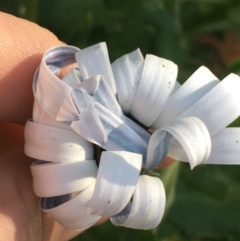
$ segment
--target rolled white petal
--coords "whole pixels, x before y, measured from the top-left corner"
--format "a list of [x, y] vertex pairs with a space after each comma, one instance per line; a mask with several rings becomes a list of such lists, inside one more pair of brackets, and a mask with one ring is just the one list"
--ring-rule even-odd
[[142, 155], [139, 154], [121, 151], [117, 152], [109, 152], [103, 152], [101, 157], [100, 164], [97, 176], [96, 183], [92, 198], [89, 205], [89, 213], [97, 215], [110, 217], [120, 212], [127, 204], [131, 198], [138, 180], [142, 164]]
[[92, 95], [96, 94], [96, 92], [99, 87], [99, 86], [101, 79], [101, 75], [97, 75], [93, 76], [88, 79], [87, 79], [77, 86], [76, 87], [81, 90], [83, 90], [88, 93], [88, 94], [92, 96]]
[[62, 81], [68, 85], [73, 88], [75, 86], [78, 84], [79, 84], [83, 81], [81, 76], [79, 68], [75, 67], [76, 68], [72, 68], [62, 79]]
[[163, 216], [165, 208], [166, 201], [166, 197], [164, 188], [163, 184], [159, 178], [143, 175], [139, 177], [139, 179], [135, 191], [134, 191], [132, 204], [129, 205], [117, 215], [110, 219], [113, 224], [117, 226], [124, 226], [130, 228], [147, 230], [155, 228], [160, 222]]
[[240, 128], [226, 128], [212, 137], [212, 148], [211, 153], [209, 157], [203, 164], [235, 164], [239, 165], [240, 163]]
[[160, 115], [153, 125], [153, 129], [158, 129], [170, 123], [175, 119], [182, 113], [196, 102], [214, 87], [220, 82], [214, 74], [206, 67], [202, 66], [190, 76], [188, 80], [170, 97]]
[[82, 111], [80, 117], [78, 121], [73, 121], [71, 125], [71, 128], [77, 133], [90, 142], [98, 145], [101, 146], [105, 143], [107, 138], [104, 131], [101, 121], [95, 109], [95, 104], [91, 104], [93, 105], [90, 105]]
[[147, 130], [146, 130], [132, 120], [126, 116], [124, 116], [124, 120], [127, 125], [133, 130], [144, 140], [147, 145], [150, 139], [151, 135]]
[[117, 94], [119, 103], [124, 113], [130, 113], [132, 108], [133, 103], [136, 92], [142, 72], [144, 63], [144, 59], [140, 50], [141, 49], [138, 49], [134, 51], [121, 57], [113, 62], [111, 66], [115, 80], [117, 89]]
[[71, 124], [71, 122], [79, 119], [79, 113], [74, 103], [71, 95], [70, 95], [66, 97], [56, 117], [56, 120], [59, 122], [65, 122], [69, 121]]
[[92, 144], [87, 141], [71, 130], [63, 129], [32, 122], [33, 121], [28, 121], [25, 127], [24, 138], [25, 136], [25, 145], [24, 149], [26, 155], [36, 159], [55, 162], [69, 162], [82, 161], [87, 159], [92, 160], [93, 158], [93, 148]]
[[81, 112], [80, 119], [77, 121], [72, 122], [71, 126], [74, 131], [83, 137], [87, 140], [101, 147], [106, 150], [113, 151], [127, 151], [142, 154], [143, 156], [143, 160], [145, 159], [147, 150], [147, 145], [145, 141], [133, 130], [125, 123], [102, 105], [98, 103], [94, 103], [89, 106]]
[[97, 168], [96, 161], [92, 160], [86, 160], [88, 161], [83, 161], [64, 163], [46, 163], [35, 161], [31, 166], [31, 170], [33, 178], [33, 187], [35, 192], [37, 196], [42, 197], [48, 197], [57, 196], [84, 190], [87, 187], [94, 182], [95, 182], [97, 174]]
[[163, 108], [172, 91], [175, 84], [176, 79], [178, 70], [176, 65], [172, 62], [165, 59], [159, 58], [153, 55], [147, 55], [145, 61], [144, 66], [139, 85], [138, 86], [131, 111], [131, 115], [144, 125], [148, 127], [152, 125], [156, 120]]
[[58, 197], [46, 198], [41, 199], [41, 206], [43, 211], [47, 213], [53, 217], [55, 221], [68, 228], [76, 230], [81, 229], [85, 229], [90, 227], [100, 219], [100, 216], [92, 215], [88, 215], [88, 205], [93, 193], [94, 187], [94, 183], [93, 183], [83, 191], [79, 193], [76, 197], [72, 198], [70, 197], [63, 203], [59, 205], [56, 205]]
[[93, 98], [85, 91], [80, 89], [74, 88], [72, 92], [72, 97], [74, 104], [76, 107], [79, 113], [83, 112], [84, 110], [85, 109], [94, 102]]
[[[63, 108], [69, 111], [75, 108], [77, 113], [78, 113], [78, 118], [74, 118], [74, 114], [68, 116], [70, 117], [75, 121], [79, 119], [79, 113], [83, 111], [84, 109], [90, 105], [95, 102], [94, 98], [90, 98], [94, 95], [96, 95], [97, 91], [100, 86], [100, 81], [103, 80], [101, 76], [102, 75], [96, 75], [92, 77], [91, 77], [75, 87], [76, 88], [72, 90], [72, 96], [70, 97], [71, 101], [71, 107], [69, 103], [65, 108], [63, 103], [63, 105], [60, 110]], [[61, 113], [59, 111], [58, 117]], [[64, 115], [66, 113], [63, 113], [63, 117]], [[68, 99], [67, 97], [65, 101]], [[110, 87], [107, 88], [110, 89]]]
[[[97, 75], [85, 81], [81, 84], [72, 89], [72, 95], [73, 101], [79, 112], [80, 113], [89, 105], [95, 102], [98, 102], [109, 110], [114, 114], [120, 118], [123, 119], [123, 114], [121, 109], [118, 103], [109, 86], [102, 76], [101, 75]], [[88, 84], [90, 92], [86, 92], [87, 84]], [[97, 86], [92, 86], [95, 85], [91, 82], [96, 82]], [[85, 89], [82, 88], [83, 85]], [[94, 87], [98, 87], [94, 89], [93, 90]]]
[[76, 54], [76, 59], [81, 73], [83, 78], [83, 80], [85, 80], [95, 75], [102, 75], [109, 85], [114, 95], [116, 94], [116, 87], [115, 82], [112, 71], [109, 59], [107, 47], [105, 42], [100, 43], [79, 51]]
[[195, 116], [202, 120], [206, 125], [211, 136], [212, 136], [222, 130], [237, 118], [240, 114], [240, 96], [239, 92], [240, 88], [240, 77], [234, 74], [230, 74], [223, 80], [199, 100], [179, 116], [178, 118], [189, 116]]
[[[175, 143], [173, 143], [173, 147], [170, 148], [168, 155], [171, 156], [173, 153], [175, 159], [180, 160], [186, 160], [186, 155], [190, 165], [191, 169], [203, 162], [209, 157], [211, 149], [211, 139], [207, 128], [203, 122], [199, 119], [195, 117], [188, 117], [186, 118], [178, 119], [174, 121], [170, 124], [154, 132], [150, 139], [147, 155], [147, 159], [145, 168], [150, 169], [155, 168], [163, 159], [168, 149], [172, 142], [172, 136], [178, 141]], [[176, 152], [175, 148], [180, 150], [180, 152]], [[170, 133], [171, 135], [166, 135], [166, 132]]]
[[33, 91], [35, 99], [37, 99], [42, 106], [55, 115], [57, 114], [66, 96], [70, 95], [71, 91], [71, 87], [59, 79], [57, 76], [60, 71], [63, 67], [75, 62], [75, 53], [80, 49], [70, 46], [58, 46], [60, 47], [55, 47], [49, 50], [45, 53], [43, 57], [39, 68], [36, 72], [34, 77], [33, 86]]
[[173, 135], [165, 130], [160, 129], [156, 131], [152, 134], [152, 135], [149, 142], [147, 154], [146, 164], [144, 165], [144, 169], [147, 170], [152, 170], [162, 163], [162, 162], [166, 156], [172, 143], [174, 139]]
[[33, 110], [33, 122], [39, 123], [40, 124], [52, 126], [65, 129], [71, 130], [71, 128], [69, 126], [65, 125], [62, 123], [58, 121], [56, 121], [56, 116], [42, 105], [38, 100], [39, 99], [35, 99], [34, 101]]

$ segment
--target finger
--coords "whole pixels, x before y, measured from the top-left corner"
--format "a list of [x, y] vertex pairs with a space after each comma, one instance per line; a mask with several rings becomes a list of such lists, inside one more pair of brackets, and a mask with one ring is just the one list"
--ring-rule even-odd
[[173, 159], [167, 156], [166, 156], [163, 162], [153, 170], [156, 170], [157, 171], [167, 167], [173, 164], [173, 162], [174, 164], [176, 160]]
[[1, 138], [0, 139], [0, 156], [1, 156], [7, 153], [22, 149], [23, 147], [24, 138], [23, 137], [23, 127], [19, 125], [15, 124], [6, 123], [2, 122], [1, 124], [0, 122], [0, 134]]
[[33, 101], [32, 88], [32, 83], [33, 75], [42, 58], [43, 53], [52, 46], [63, 45], [63, 43], [57, 39], [57, 37], [47, 30], [33, 23], [4, 13], [0, 13], [0, 27], [1, 31], [0, 40], [0, 61], [1, 65], [0, 72], [0, 121], [12, 122], [24, 124], [30, 116], [31, 118]]

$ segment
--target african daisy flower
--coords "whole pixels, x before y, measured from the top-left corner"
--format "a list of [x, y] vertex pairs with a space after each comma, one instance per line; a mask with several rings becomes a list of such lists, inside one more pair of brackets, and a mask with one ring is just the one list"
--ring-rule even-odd
[[[43, 211], [51, 215], [57, 222], [71, 229], [85, 229], [93, 225], [102, 217], [110, 217], [112, 224], [138, 229], [152, 229], [160, 223], [164, 212], [166, 199], [163, 184], [158, 177], [149, 175], [149, 171], [159, 165], [167, 155], [177, 160], [189, 162], [192, 169], [198, 164], [239, 164], [240, 128], [225, 128], [240, 115], [240, 77], [232, 73], [220, 82], [207, 68], [201, 67], [181, 86], [176, 80], [178, 67], [171, 61], [148, 54], [144, 59], [139, 49], [123, 56], [110, 64], [106, 43], [101, 43], [82, 50], [69, 46], [54, 47], [46, 52], [35, 74], [33, 84], [34, 101], [33, 116], [27, 123], [25, 129], [25, 154], [38, 160], [31, 165], [35, 194], [41, 198], [40, 205]], [[76, 61], [78, 66], [72, 69], [61, 81], [58, 76], [62, 68]], [[96, 162], [94, 154], [94, 145], [106, 150], [101, 153], [100, 163]]]

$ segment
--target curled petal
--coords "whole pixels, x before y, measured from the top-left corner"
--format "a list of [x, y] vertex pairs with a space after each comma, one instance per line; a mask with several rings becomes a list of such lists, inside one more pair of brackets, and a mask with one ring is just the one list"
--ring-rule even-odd
[[208, 92], [215, 86], [219, 83], [219, 81], [216, 76], [212, 74], [210, 70], [203, 66], [202, 66], [190, 76], [188, 80], [170, 97], [160, 115], [156, 121], [153, 125], [153, 129], [158, 129], [170, 123], [175, 119], [183, 112], [196, 102]]
[[46, 109], [56, 116], [66, 96], [70, 95], [71, 91], [71, 87], [59, 79], [57, 76], [63, 67], [75, 62], [75, 53], [80, 50], [74, 47], [66, 46], [58, 46], [60, 47], [55, 47], [47, 51], [44, 55], [41, 62], [39, 69], [36, 71], [33, 82], [33, 91], [35, 99]]
[[75, 121], [72, 122], [71, 127], [74, 131], [90, 142], [91, 142], [100, 146], [104, 145], [104, 142], [105, 144], [107, 138], [105, 134], [104, 128], [101, 122], [101, 120], [97, 112], [95, 107], [96, 103], [95, 104], [93, 103], [83, 110], [81, 113], [79, 120]]
[[114, 151], [127, 151], [142, 154], [144, 159], [146, 155], [146, 151], [147, 145], [138, 134], [134, 131], [126, 124], [120, 119], [107, 109], [98, 103], [94, 103], [86, 108], [81, 114], [79, 120], [72, 122], [71, 128], [87, 140], [100, 146], [105, 150]]
[[[97, 76], [92, 77], [81, 84], [75, 87], [72, 91], [72, 95], [73, 101], [79, 112], [80, 113], [89, 105], [90, 105], [95, 102], [99, 103], [105, 107], [118, 117], [122, 119], [123, 119], [123, 114], [119, 105], [110, 88], [107, 83], [101, 75], [97, 75]], [[87, 85], [90, 91], [86, 92], [83, 88], [87, 89]], [[96, 87], [92, 82], [96, 83]], [[93, 90], [90, 90], [90, 86], [93, 86], [91, 89]], [[95, 88], [94, 90], [93, 88], [94, 86]]]
[[119, 118], [121, 119], [143, 139], [147, 144], [151, 135], [148, 132], [126, 116], [124, 116], [119, 105], [110, 88], [102, 76], [96, 75], [86, 80], [80, 84], [74, 87], [72, 91], [72, 97], [67, 97], [64, 102], [57, 116], [57, 120], [64, 122], [69, 121], [75, 121], [79, 119], [79, 114], [90, 105], [94, 103], [99, 103], [110, 111]]
[[126, 206], [120, 213], [111, 218], [112, 223], [117, 226], [124, 226], [129, 228], [146, 230], [155, 228], [160, 222], [163, 216], [166, 202], [166, 199], [164, 187], [160, 179], [159, 178], [144, 175], [140, 176], [135, 190], [133, 196], [133, 201]]
[[134, 100], [131, 112], [132, 116], [140, 122], [146, 126], [151, 126], [156, 120], [163, 108], [173, 89], [176, 80], [177, 74], [177, 66], [172, 62], [165, 59], [159, 58], [153, 55], [147, 55], [145, 61], [143, 71], [141, 77]]
[[[183, 160], [186, 158], [185, 153], [192, 169], [197, 165], [205, 161], [209, 157], [211, 149], [211, 141], [209, 133], [206, 127], [203, 122], [199, 119], [195, 117], [189, 117], [175, 120], [171, 124], [160, 129], [154, 132], [150, 139], [147, 155], [147, 159], [145, 169], [152, 169], [156, 167], [160, 163], [161, 163], [170, 146], [172, 143], [172, 136], [178, 141], [173, 144], [168, 155], [178, 160]], [[174, 148], [180, 149], [178, 154]], [[170, 135], [166, 133], [167, 131]], [[182, 147], [184, 150], [183, 152]]]
[[147, 170], [152, 170], [162, 163], [162, 162], [166, 156], [172, 143], [174, 139], [173, 135], [165, 130], [164, 130], [161, 129], [154, 132], [150, 139], [148, 147], [147, 156], [146, 165], [144, 165], [144, 169]]
[[141, 49], [138, 49], [134, 51], [121, 57], [113, 62], [111, 66], [116, 83], [117, 89], [117, 94], [119, 103], [124, 113], [130, 113], [131, 111], [135, 95], [141, 76], [143, 68], [144, 63], [144, 59], [140, 50]]
[[95, 75], [102, 75], [109, 85], [114, 95], [116, 94], [116, 87], [111, 67], [109, 60], [107, 46], [106, 48], [106, 43], [103, 42], [84, 49], [77, 52], [76, 55], [76, 59], [81, 73], [83, 77], [83, 81]]
[[33, 122], [45, 125], [53, 126], [55, 127], [67, 129], [71, 130], [71, 128], [58, 121], [56, 121], [56, 116], [42, 105], [40, 101], [37, 99], [34, 100], [33, 110], [33, 114], [32, 118]]
[[84, 139], [74, 132], [70, 130], [44, 125], [30, 121], [28, 121], [25, 127], [25, 131], [24, 135], [25, 139], [25, 154], [30, 157], [42, 160], [56, 162], [70, 162], [79, 161], [87, 159], [93, 159], [93, 148], [92, 144], [88, 142]]
[[144, 140], [147, 145], [151, 136], [151, 134], [146, 130], [142, 127], [126, 116], [124, 116], [124, 120], [127, 125], [133, 130]]
[[68, 125], [70, 125], [72, 121], [78, 120], [79, 118], [79, 113], [72, 99], [72, 95], [71, 97], [70, 95], [66, 97], [56, 117], [56, 120], [63, 123], [67, 123], [68, 121]]
[[212, 148], [211, 153], [209, 157], [204, 163], [205, 164], [240, 164], [240, 128], [226, 128], [212, 137]]
[[75, 67], [76, 68], [72, 68], [62, 79], [62, 81], [68, 85], [69, 86], [73, 88], [75, 86], [79, 84], [83, 81], [80, 72], [79, 68]]
[[230, 74], [193, 105], [179, 116], [178, 118], [189, 116], [196, 116], [204, 122], [208, 129], [211, 136], [217, 133], [223, 129], [236, 119], [240, 114], [240, 96], [239, 92], [240, 88], [240, 77], [234, 74]]
[[[98, 90], [101, 79], [102, 79], [104, 78], [100, 75], [97, 75], [93, 76], [88, 79], [87, 79], [77, 86], [75, 87], [80, 90], [84, 90], [87, 93], [92, 96], [96, 94], [97, 90]], [[110, 88], [109, 85], [108, 88]]]
[[37, 196], [42, 197], [46, 197], [57, 196], [61, 195], [75, 192], [83, 190], [95, 181], [97, 173], [97, 166], [95, 160], [90, 160], [86, 161], [82, 161], [65, 163], [51, 163], [45, 162], [45, 163], [37, 161], [33, 163], [31, 167], [31, 171], [33, 176], [33, 184], [34, 190]]
[[73, 89], [72, 94], [72, 96], [74, 104], [76, 107], [78, 111], [78, 113], [80, 113], [84, 111], [87, 107], [93, 103], [94, 103], [94, 101], [91, 96], [86, 93], [86, 91], [79, 89]]
[[72, 195], [68, 195], [48, 198], [41, 198], [41, 206], [42, 210], [52, 216], [57, 222], [64, 226], [68, 228], [77, 230], [81, 229], [85, 229], [90, 227], [100, 219], [100, 216], [92, 215], [88, 215], [88, 205], [93, 193], [94, 187], [94, 183], [74, 197]]
[[142, 163], [142, 156], [139, 154], [127, 152], [119, 151], [121, 152], [111, 152], [102, 152], [100, 164], [97, 176], [96, 183], [92, 198], [89, 205], [89, 213], [102, 216], [112, 216], [118, 213], [124, 208], [131, 198], [139, 177], [140, 172]]

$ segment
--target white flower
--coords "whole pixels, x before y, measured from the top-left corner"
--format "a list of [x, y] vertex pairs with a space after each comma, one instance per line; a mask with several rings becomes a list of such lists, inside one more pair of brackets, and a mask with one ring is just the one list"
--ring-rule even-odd
[[[181, 86], [177, 81], [177, 66], [170, 61], [148, 54], [144, 60], [139, 49], [123, 56], [110, 65], [106, 44], [101, 43], [82, 50], [69, 46], [51, 48], [44, 56], [42, 62], [34, 77], [33, 90], [35, 99], [33, 114], [33, 120], [29, 120], [25, 129], [25, 152], [28, 156], [38, 159], [31, 167], [36, 195], [41, 196], [41, 208], [64, 226], [74, 229], [85, 229], [93, 225], [102, 216], [111, 217], [112, 224], [140, 229], [151, 229], [157, 226], [162, 218], [165, 206], [165, 192], [160, 178], [146, 175], [147, 171], [153, 169], [161, 163], [166, 155], [190, 163], [191, 168], [202, 163], [227, 164], [239, 164], [240, 128], [224, 128], [240, 115], [240, 78], [232, 73], [221, 82], [205, 67], [200, 68]], [[77, 61], [78, 67], [72, 69], [61, 81], [57, 76], [63, 67]], [[94, 150], [91, 142], [107, 150], [102, 152], [99, 168], [94, 159]], [[151, 127], [155, 130], [151, 136], [147, 129]], [[129, 116], [145, 127], [138, 126]]]

